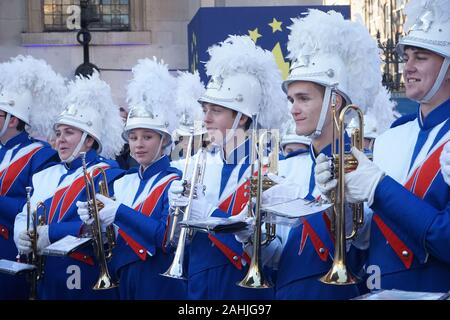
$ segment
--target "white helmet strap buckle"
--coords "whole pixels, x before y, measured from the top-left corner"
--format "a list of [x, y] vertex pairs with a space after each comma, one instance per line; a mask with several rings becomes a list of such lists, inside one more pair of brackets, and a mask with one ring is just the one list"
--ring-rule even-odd
[[422, 103], [426, 103], [430, 102], [430, 101], [440, 88], [443, 82], [448, 69], [450, 65], [450, 59], [447, 57], [445, 57], [441, 67], [438, 75], [432, 87], [429, 91], [419, 102]]

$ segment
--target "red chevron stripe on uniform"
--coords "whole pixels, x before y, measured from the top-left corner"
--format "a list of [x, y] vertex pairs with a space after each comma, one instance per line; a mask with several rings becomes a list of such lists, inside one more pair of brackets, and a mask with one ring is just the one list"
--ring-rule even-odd
[[[432, 184], [436, 176], [439, 174], [440, 168], [439, 158], [445, 144], [450, 140], [446, 140], [430, 154], [428, 155], [426, 159], [419, 167], [415, 169], [413, 173], [404, 185], [405, 187], [419, 197], [424, 198], [429, 188]], [[409, 269], [412, 265], [414, 254], [410, 248], [402, 241], [378, 214], [374, 214], [373, 219], [376, 224], [387, 241], [395, 253], [400, 259], [406, 268]]]
[[27, 165], [34, 154], [36, 154], [43, 147], [41, 146], [32, 150], [15, 161], [6, 168], [3, 177], [0, 190], [0, 194], [3, 195], [7, 194], [7, 193], [14, 182]]

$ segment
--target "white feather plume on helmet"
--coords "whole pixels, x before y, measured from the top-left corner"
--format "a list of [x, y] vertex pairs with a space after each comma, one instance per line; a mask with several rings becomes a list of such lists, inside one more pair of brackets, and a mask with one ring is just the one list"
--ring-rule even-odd
[[176, 130], [176, 134], [182, 136], [186, 136], [190, 134], [190, 127], [194, 128], [194, 135], [205, 134], [206, 130], [203, 120], [203, 114], [201, 106], [198, 101], [205, 91], [205, 87], [201, 81], [198, 72], [193, 73], [187, 72], [179, 72], [177, 78], [176, 101], [175, 105], [176, 109], [176, 113], [178, 120], [178, 126]]
[[[396, 104], [393, 100], [391, 100], [390, 94], [387, 89], [383, 86], [381, 86], [380, 90], [374, 99], [374, 102], [366, 112], [366, 118], [370, 117], [374, 119], [376, 123], [376, 135], [379, 135], [388, 129], [389, 129], [393, 121], [395, 120], [394, 111]], [[366, 128], [365, 130], [365, 136], [371, 133], [368, 132], [366, 134]], [[371, 129], [368, 123], [367, 130]], [[365, 122], [371, 121], [366, 119], [365, 119]]]
[[293, 60], [290, 77], [285, 81], [285, 86], [294, 81], [310, 81], [326, 86], [337, 84], [337, 90], [348, 99], [347, 103], [353, 103], [357, 105], [364, 111], [372, 105], [375, 97], [380, 89], [382, 77], [380, 65], [381, 65], [380, 51], [375, 40], [371, 36], [366, 28], [362, 23], [345, 20], [341, 14], [334, 11], [325, 12], [314, 9], [310, 9], [306, 17], [292, 19], [293, 23], [290, 27], [291, 31], [287, 47], [289, 52], [288, 57]]
[[232, 35], [222, 42], [209, 48], [208, 51], [211, 58], [206, 64], [206, 74], [211, 77], [204, 95], [198, 101], [211, 103], [226, 107], [251, 117], [254, 114], [259, 113], [258, 122], [262, 128], [279, 129], [288, 115], [285, 96], [281, 89], [282, 77], [272, 53], [258, 46], [247, 36], [240, 36]]
[[65, 110], [58, 117], [54, 127], [60, 124], [69, 125], [79, 129], [94, 138], [100, 146], [97, 152], [106, 158], [112, 158], [120, 152], [124, 144], [121, 135], [123, 124], [119, 109], [113, 102], [111, 92], [110, 86], [99, 77], [99, 73], [96, 70], [90, 77], [78, 77], [68, 84], [69, 92], [64, 101]]
[[384, 106], [388, 108], [391, 104], [388, 94], [378, 94], [384, 90], [382, 86], [382, 79], [380, 50], [375, 41], [361, 22], [353, 22], [349, 20], [345, 20], [341, 14], [334, 11], [326, 13], [312, 8], [306, 17], [293, 19], [288, 44], [289, 57], [293, 60], [289, 77], [283, 84], [286, 92], [289, 84], [296, 81], [307, 81], [319, 84], [326, 88], [320, 118], [315, 131], [310, 134], [313, 138], [321, 134], [326, 113], [330, 99], [331, 89], [335, 89], [345, 98], [347, 103], [356, 104], [364, 113], [373, 108], [376, 99], [378, 106]]
[[399, 46], [401, 50], [406, 45], [416, 46], [430, 50], [450, 59], [450, 43], [449, 39], [450, 27], [450, 4], [448, 0], [410, 0], [405, 6], [406, 21], [404, 25], [407, 35], [401, 38], [399, 42]]
[[65, 79], [54, 71], [44, 60], [34, 58], [30, 56], [24, 56], [20, 55], [6, 62], [0, 64], [0, 109], [20, 119], [30, 125], [32, 134], [39, 137], [48, 137], [52, 134], [54, 119], [58, 115], [62, 108], [62, 102], [67, 93], [67, 89], [65, 85]]
[[169, 72], [167, 64], [162, 60], [158, 62], [157, 58], [153, 56], [153, 59], [143, 59], [139, 60], [137, 65], [132, 68], [133, 78], [129, 83], [127, 87], [127, 99], [130, 109], [126, 123], [123, 137], [126, 138], [127, 132], [135, 128], [146, 128], [154, 130], [166, 135], [169, 140], [167, 145], [171, 144], [171, 134], [175, 128], [176, 124], [175, 117], [175, 112], [173, 112], [174, 103], [173, 99], [175, 95], [176, 80]]

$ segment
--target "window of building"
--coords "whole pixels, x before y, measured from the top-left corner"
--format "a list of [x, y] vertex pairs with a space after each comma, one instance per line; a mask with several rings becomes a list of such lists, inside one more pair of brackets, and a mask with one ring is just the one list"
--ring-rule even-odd
[[[99, 19], [99, 22], [94, 22], [89, 25], [89, 30], [108, 31], [126, 31], [130, 30], [130, 0], [90, 0], [88, 4], [92, 5]], [[69, 7], [75, 5], [80, 6], [80, 0], [44, 0], [43, 8], [44, 28], [45, 31], [74, 31], [67, 28], [67, 19], [73, 14], [70, 10], [68, 11]]]

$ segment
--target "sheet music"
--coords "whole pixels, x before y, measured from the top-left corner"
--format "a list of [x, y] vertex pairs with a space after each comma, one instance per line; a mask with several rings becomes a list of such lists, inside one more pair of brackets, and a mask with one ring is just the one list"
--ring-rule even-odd
[[180, 222], [181, 226], [192, 228], [201, 231], [209, 233], [221, 232], [224, 233], [231, 233], [239, 231], [244, 229], [248, 226], [246, 222], [238, 220], [235, 220], [227, 218], [213, 217], [209, 217], [200, 221], [196, 220], [188, 220]]
[[69, 235], [55, 242], [43, 249], [43, 255], [56, 256], [66, 256], [90, 243], [92, 240], [92, 238], [80, 238]]
[[355, 300], [441, 300], [447, 298], [445, 293], [427, 292], [418, 292], [406, 291], [393, 289], [391, 290], [381, 290], [371, 293], [355, 298]]
[[0, 259], [0, 272], [10, 274], [12, 275], [16, 275], [22, 272], [28, 272], [33, 270], [37, 268], [35, 266], [31, 264], [27, 264], [9, 260], [4, 259]]
[[269, 206], [262, 206], [262, 210], [278, 216], [290, 219], [294, 219], [324, 211], [329, 208], [334, 204], [317, 201], [309, 201], [302, 198], [299, 198], [294, 200]]

